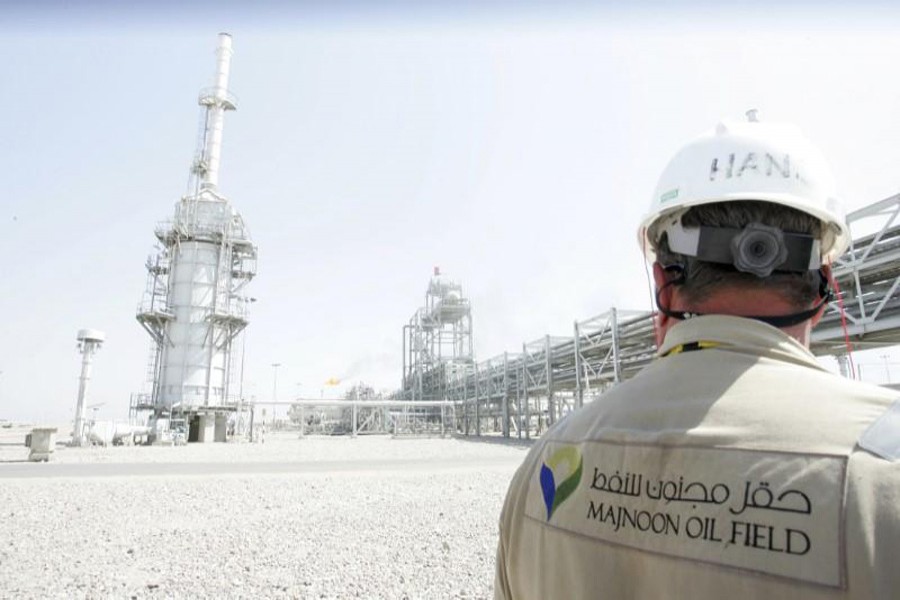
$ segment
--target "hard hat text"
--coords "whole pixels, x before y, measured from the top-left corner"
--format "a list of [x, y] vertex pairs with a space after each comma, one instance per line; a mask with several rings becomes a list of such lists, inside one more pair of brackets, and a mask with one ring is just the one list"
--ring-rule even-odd
[[750, 152], [742, 156], [731, 152], [726, 160], [720, 161], [718, 157], [712, 159], [709, 177], [710, 181], [715, 181], [720, 174], [726, 179], [743, 176], [745, 172], [751, 171], [757, 174], [763, 174], [768, 177], [776, 174], [788, 179], [791, 175], [791, 166], [790, 155], [785, 154], [781, 161], [769, 153], [761, 154], [762, 158], [756, 153]]

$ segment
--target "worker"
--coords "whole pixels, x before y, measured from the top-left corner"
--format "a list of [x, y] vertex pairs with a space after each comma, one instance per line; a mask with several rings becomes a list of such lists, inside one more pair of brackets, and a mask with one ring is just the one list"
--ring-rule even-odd
[[773, 599], [900, 598], [900, 404], [895, 391], [842, 378], [822, 368], [808, 350], [811, 332], [831, 300], [831, 263], [848, 248], [849, 232], [825, 159], [794, 127], [764, 122], [751, 110], [746, 121], [726, 121], [681, 149], [665, 169], [639, 232], [640, 244], [652, 267], [655, 284], [657, 356], [640, 373], [559, 422], [536, 443], [513, 478], [502, 511], [495, 583], [496, 599], [608, 598]]

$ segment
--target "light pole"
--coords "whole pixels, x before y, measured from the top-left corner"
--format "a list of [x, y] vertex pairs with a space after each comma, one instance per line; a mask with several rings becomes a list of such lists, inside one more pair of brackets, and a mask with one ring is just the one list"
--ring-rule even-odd
[[[239, 405], [237, 421], [235, 425], [237, 435], [243, 435], [244, 431], [244, 394], [243, 390], [244, 386], [245, 366], [247, 327], [245, 326], [241, 333], [241, 355], [240, 372], [239, 395]], [[248, 316], [249, 312], [248, 304], [256, 302], [256, 297], [243, 297], [244, 307], [244, 315], [245, 321]]]
[[272, 424], [274, 430], [275, 420], [276, 403], [277, 401], [277, 377], [278, 369], [281, 365], [281, 363], [272, 363], [273, 371], [273, 395]]

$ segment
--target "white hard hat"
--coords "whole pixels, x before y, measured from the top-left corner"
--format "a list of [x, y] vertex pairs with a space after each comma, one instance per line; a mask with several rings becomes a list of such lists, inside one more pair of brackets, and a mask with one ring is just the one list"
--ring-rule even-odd
[[[822, 262], [829, 263], [847, 249], [850, 237], [842, 203], [837, 197], [835, 182], [823, 155], [792, 125], [759, 122], [755, 111], [747, 111], [748, 121], [722, 121], [714, 131], [705, 133], [682, 148], [669, 163], [658, 182], [649, 211], [642, 221], [639, 231], [639, 241], [648, 260], [656, 258], [651, 242], [656, 242], [663, 229], [661, 221], [667, 219], [680, 222], [680, 218], [689, 207], [707, 204], [743, 200], [767, 201], [799, 210], [817, 218], [824, 223], [820, 249]], [[650, 240], [651, 234], [658, 238]]]

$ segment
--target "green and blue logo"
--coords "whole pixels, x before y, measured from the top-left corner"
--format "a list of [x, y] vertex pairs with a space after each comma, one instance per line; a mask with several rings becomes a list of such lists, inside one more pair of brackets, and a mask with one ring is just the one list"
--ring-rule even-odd
[[[582, 456], [575, 446], [566, 446], [553, 453], [541, 467], [540, 480], [544, 501], [547, 511], [547, 520], [549, 521], [555, 511], [575, 490], [580, 482], [582, 476], [583, 464]], [[555, 473], [560, 473], [569, 475], [557, 485]], [[560, 468], [564, 463], [566, 467], [564, 471]]]

